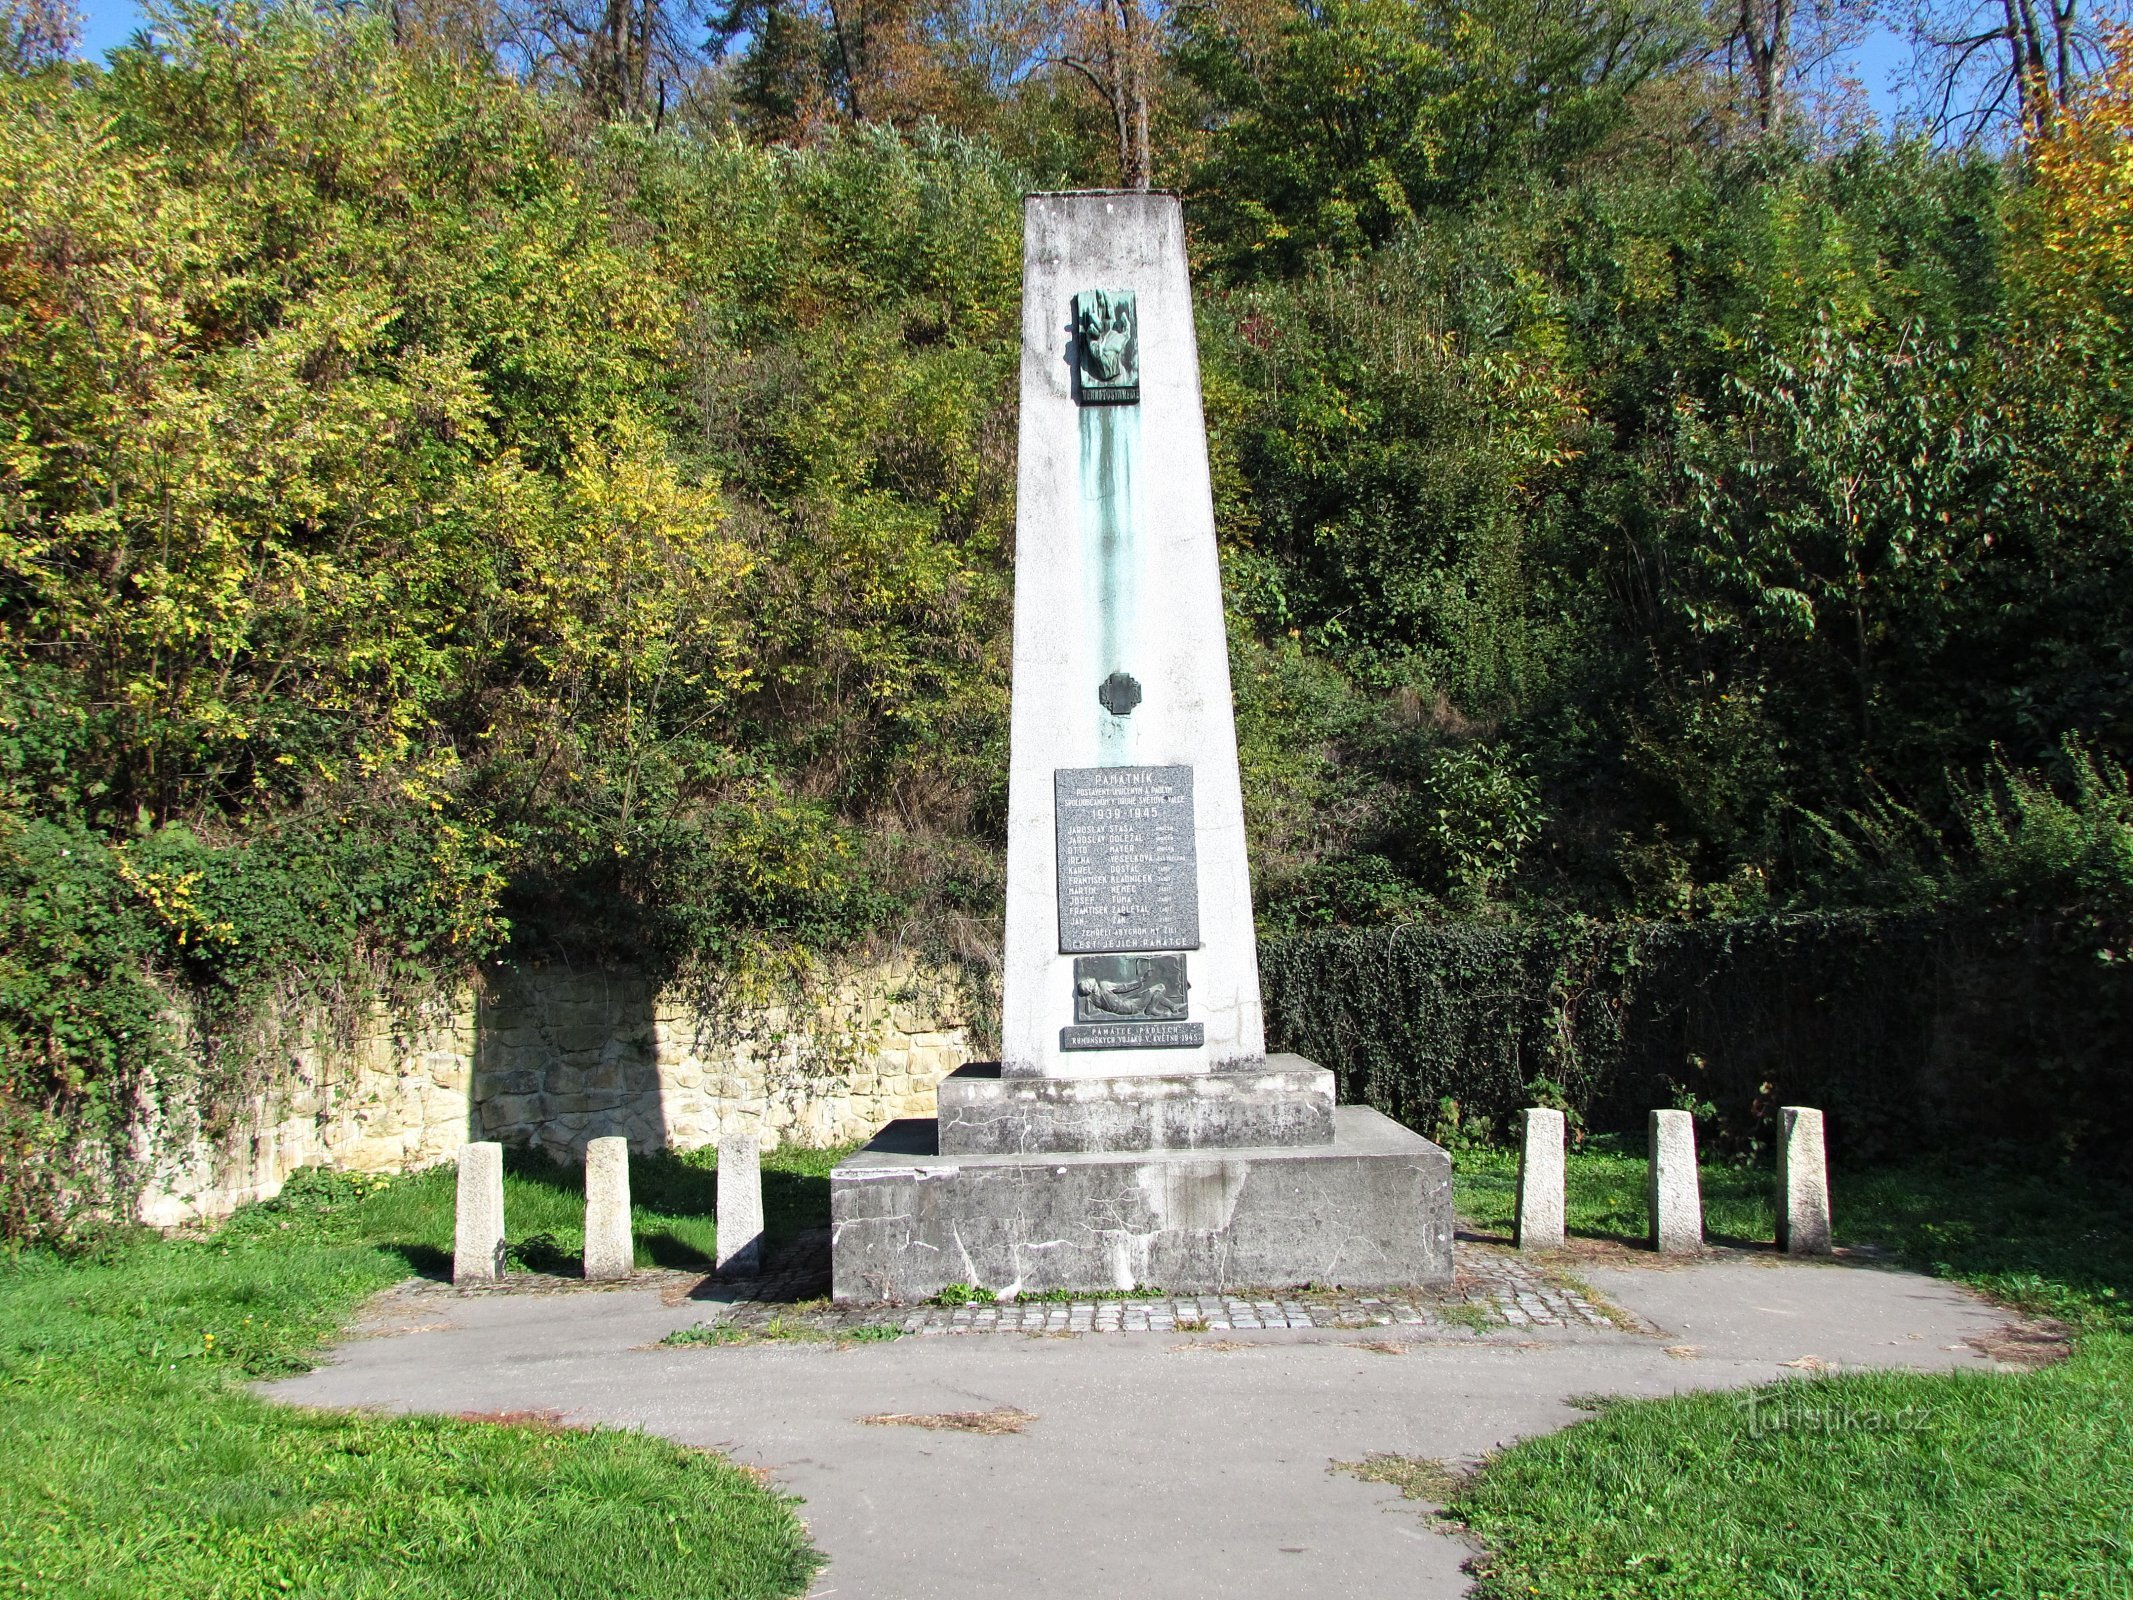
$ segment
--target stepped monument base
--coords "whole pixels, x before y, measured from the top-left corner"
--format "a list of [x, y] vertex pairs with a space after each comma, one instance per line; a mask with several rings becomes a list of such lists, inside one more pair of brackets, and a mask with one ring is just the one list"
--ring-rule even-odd
[[1182, 1293], [1279, 1286], [1386, 1287], [1444, 1281], [1452, 1271], [1451, 1159], [1441, 1148], [1368, 1107], [1335, 1108], [1331, 1140], [1315, 1144], [1002, 1154], [940, 1154], [935, 1122], [899, 1121], [831, 1173], [834, 1294], [839, 1301], [923, 1301], [952, 1284], [978, 1285], [1004, 1294], [1153, 1288]]

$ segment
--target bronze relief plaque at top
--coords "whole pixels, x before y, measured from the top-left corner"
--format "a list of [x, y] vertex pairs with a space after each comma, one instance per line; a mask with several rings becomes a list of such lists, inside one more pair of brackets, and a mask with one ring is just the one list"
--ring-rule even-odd
[[1057, 872], [1056, 889], [1060, 951], [1067, 954], [1192, 950], [1200, 946], [1191, 766], [1055, 769]]
[[1140, 397], [1137, 297], [1132, 290], [1091, 290], [1074, 296], [1074, 372], [1076, 397], [1082, 405], [1138, 404]]

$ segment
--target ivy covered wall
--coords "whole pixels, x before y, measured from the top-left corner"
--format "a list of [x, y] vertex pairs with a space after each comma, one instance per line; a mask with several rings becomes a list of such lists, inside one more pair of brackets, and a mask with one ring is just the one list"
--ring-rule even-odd
[[1560, 1105], [1587, 1131], [1639, 1131], [1650, 1108], [1693, 1109], [1706, 1147], [1741, 1156], [1767, 1149], [1778, 1104], [1824, 1106], [1839, 1156], [1875, 1160], [1954, 1144], [2041, 1147], [2120, 1165], [2133, 1132], [2133, 1067], [2122, 1048], [2133, 1020], [2133, 971], [2088, 928], [2047, 919], [1986, 921], [1973, 915], [1849, 913], [1749, 917], [1693, 923], [1415, 926], [1330, 932], [1268, 941], [1260, 953], [1272, 1041], [1335, 1069], [1343, 1099], [1371, 1104], [1453, 1146], [1509, 1136], [1522, 1105]]

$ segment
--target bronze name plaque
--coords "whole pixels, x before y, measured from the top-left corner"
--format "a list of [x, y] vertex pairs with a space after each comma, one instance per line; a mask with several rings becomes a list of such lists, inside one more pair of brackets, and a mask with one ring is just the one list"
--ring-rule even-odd
[[1068, 954], [1192, 950], [1200, 946], [1191, 766], [1055, 769], [1055, 799], [1059, 949]]

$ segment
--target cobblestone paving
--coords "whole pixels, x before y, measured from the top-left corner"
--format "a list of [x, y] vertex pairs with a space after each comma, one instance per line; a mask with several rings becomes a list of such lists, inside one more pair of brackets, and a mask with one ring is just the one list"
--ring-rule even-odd
[[826, 1247], [808, 1238], [785, 1252], [774, 1272], [755, 1279], [724, 1280], [672, 1269], [641, 1272], [627, 1280], [593, 1283], [567, 1276], [514, 1271], [498, 1283], [457, 1286], [432, 1282], [404, 1291], [412, 1296], [551, 1294], [659, 1288], [674, 1302], [702, 1304], [706, 1320], [753, 1332], [778, 1322], [783, 1328], [832, 1335], [865, 1327], [888, 1326], [916, 1335], [1099, 1333], [1325, 1328], [1409, 1327], [1436, 1331], [1634, 1326], [1620, 1314], [1502, 1249], [1466, 1241], [1455, 1243], [1453, 1283], [1401, 1291], [1286, 1290], [1277, 1292], [1045, 1300], [942, 1306], [838, 1305], [827, 1299]]
[[1150, 1332], [1399, 1326], [1432, 1329], [1615, 1327], [1618, 1318], [1577, 1289], [1551, 1281], [1507, 1252], [1463, 1243], [1455, 1247], [1455, 1280], [1447, 1287], [1371, 1293], [1331, 1290], [1034, 1301], [943, 1306], [837, 1306], [820, 1298], [821, 1280], [798, 1272], [776, 1279], [724, 1283], [708, 1279], [690, 1297], [720, 1309], [711, 1319], [741, 1329], [762, 1329], [774, 1320], [827, 1333], [885, 1324], [918, 1335]]

